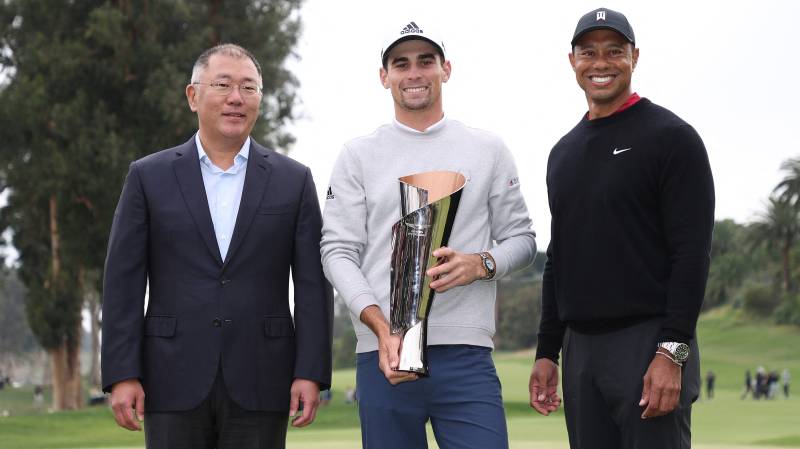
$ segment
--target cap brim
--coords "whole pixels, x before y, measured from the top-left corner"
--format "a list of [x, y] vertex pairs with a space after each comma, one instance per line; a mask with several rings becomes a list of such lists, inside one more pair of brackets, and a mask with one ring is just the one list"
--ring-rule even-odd
[[396, 40], [392, 43], [383, 51], [382, 56], [382, 65], [386, 66], [388, 57], [391, 50], [401, 43], [411, 40], [423, 40], [431, 44], [437, 51], [444, 60], [444, 52], [440, 45], [433, 40], [418, 34], [412, 34], [410, 35], [404, 36]]
[[595, 25], [587, 28], [574, 36], [570, 45], [574, 47], [576, 42], [584, 35], [589, 32], [601, 29], [608, 29], [616, 32], [625, 38], [629, 42], [635, 46], [635, 40], [630, 37], [626, 35], [618, 29], [612, 26], [606, 25]]

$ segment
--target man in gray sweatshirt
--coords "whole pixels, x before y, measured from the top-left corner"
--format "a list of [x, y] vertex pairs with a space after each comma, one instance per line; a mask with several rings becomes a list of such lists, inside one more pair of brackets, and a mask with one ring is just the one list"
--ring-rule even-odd
[[[500, 449], [509, 447], [500, 387], [491, 356], [495, 326], [496, 280], [531, 263], [536, 253], [535, 236], [521, 191], [513, 157], [499, 137], [444, 117], [441, 86], [451, 77], [451, 63], [445, 59], [444, 45], [431, 30], [413, 21], [400, 27], [387, 39], [382, 52], [381, 83], [393, 95], [395, 120], [368, 135], [346, 142], [332, 174], [324, 212], [321, 251], [325, 273], [349, 308], [358, 341], [357, 383], [363, 447], [368, 449], [415, 448], [427, 447], [425, 423], [430, 420], [440, 449], [487, 448]], [[430, 376], [424, 377], [397, 370], [401, 335], [391, 335], [389, 321], [390, 268], [392, 225], [401, 218], [398, 177], [428, 171], [455, 171], [467, 176], [448, 246], [437, 249], [433, 255], [443, 261], [428, 270], [436, 296], [430, 312], [427, 339]]]

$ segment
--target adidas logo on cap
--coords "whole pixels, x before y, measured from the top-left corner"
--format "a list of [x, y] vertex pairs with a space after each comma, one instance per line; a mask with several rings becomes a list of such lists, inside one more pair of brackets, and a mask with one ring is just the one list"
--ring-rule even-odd
[[417, 24], [416, 23], [412, 21], [403, 29], [400, 32], [401, 35], [412, 33], [414, 33], [423, 34], [423, 30], [419, 28]]

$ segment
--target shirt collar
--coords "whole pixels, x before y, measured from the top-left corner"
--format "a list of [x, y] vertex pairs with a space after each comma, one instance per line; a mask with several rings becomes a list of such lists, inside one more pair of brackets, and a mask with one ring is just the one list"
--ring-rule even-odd
[[[251, 140], [249, 136], [248, 136], [239, 151], [235, 157], [234, 165], [230, 170], [241, 165], [248, 160]], [[213, 166], [209, 158], [202, 145], [198, 131], [195, 135], [195, 140], [198, 152], [199, 160], [204, 163], [209, 167]]]
[[[614, 111], [611, 115], [614, 115], [623, 111], [629, 108], [638, 102], [641, 98], [638, 93], [634, 92], [629, 97], [618, 109]], [[586, 116], [587, 120], [589, 117], [589, 113], [587, 110]], [[589, 120], [594, 120], [593, 118]]]
[[442, 119], [427, 128], [423, 132], [410, 127], [402, 123], [395, 118], [394, 119], [395, 126], [399, 127], [401, 129], [412, 133], [419, 134], [424, 134], [433, 132], [441, 129], [444, 125], [447, 117], [443, 115]]
[[618, 113], [621, 112], [637, 103], [641, 98], [636, 92], [635, 92], [631, 94], [631, 95], [626, 101], [626, 102], [619, 107], [614, 113]]

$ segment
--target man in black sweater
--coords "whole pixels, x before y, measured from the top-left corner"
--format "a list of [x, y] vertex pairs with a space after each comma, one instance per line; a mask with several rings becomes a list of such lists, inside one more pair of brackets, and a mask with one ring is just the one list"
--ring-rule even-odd
[[586, 14], [578, 21], [569, 58], [590, 110], [552, 149], [547, 166], [548, 197], [552, 216], [551, 237], [544, 274], [539, 342], [530, 382], [531, 406], [544, 415], [556, 410], [562, 401], [557, 393], [559, 352], [563, 350], [563, 390], [567, 428], [572, 449], [605, 448], [690, 448], [690, 410], [700, 390], [699, 357], [694, 331], [704, 295], [714, 217], [714, 188], [706, 150], [696, 131], [673, 113], [631, 92], [631, 77], [639, 56], [632, 29], [624, 15], [604, 8]]

